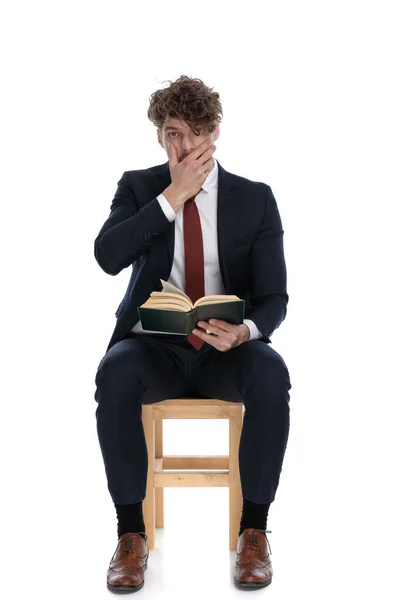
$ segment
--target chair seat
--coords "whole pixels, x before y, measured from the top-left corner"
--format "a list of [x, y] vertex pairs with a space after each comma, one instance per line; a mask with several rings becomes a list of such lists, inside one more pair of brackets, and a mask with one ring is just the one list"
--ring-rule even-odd
[[[242, 501], [242, 495], [238, 459], [238, 452], [243, 421], [244, 406], [242, 402], [231, 402], [223, 400], [192, 396], [168, 399], [152, 404], [142, 404], [142, 417], [148, 453], [148, 470], [146, 496], [143, 502], [143, 513], [149, 550], [155, 548], [155, 528], [164, 528], [164, 487], [229, 487], [229, 548], [235, 551], [240, 524]], [[176, 456], [163, 456], [163, 434], [162, 423], [164, 419], [229, 419], [229, 454], [220, 456], [205, 455], [197, 456], [180, 455]]]

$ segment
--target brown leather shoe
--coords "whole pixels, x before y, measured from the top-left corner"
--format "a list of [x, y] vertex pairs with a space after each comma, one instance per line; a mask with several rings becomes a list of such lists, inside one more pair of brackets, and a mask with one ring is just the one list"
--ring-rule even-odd
[[234, 578], [235, 586], [242, 588], [258, 588], [268, 586], [272, 581], [273, 571], [270, 556], [271, 551], [268, 539], [264, 530], [252, 528], [246, 528], [238, 538], [237, 549], [237, 555]]
[[147, 543], [147, 535], [145, 540], [139, 533], [129, 533], [122, 534], [118, 541], [117, 547], [111, 559], [107, 573], [107, 588], [113, 591], [124, 591], [135, 592], [142, 588], [144, 584], [144, 572], [147, 568], [147, 562], [149, 553]]

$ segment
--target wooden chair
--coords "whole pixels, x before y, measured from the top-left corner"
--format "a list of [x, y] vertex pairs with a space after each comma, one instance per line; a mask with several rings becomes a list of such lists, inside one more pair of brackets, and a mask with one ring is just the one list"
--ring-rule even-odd
[[[244, 407], [242, 403], [230, 402], [218, 399], [194, 398], [174, 398], [151, 404], [142, 404], [142, 417], [148, 453], [148, 468], [146, 496], [143, 502], [143, 515], [146, 529], [148, 548], [152, 550], [155, 546], [155, 528], [164, 528], [164, 487], [229, 487], [229, 550], [236, 550], [242, 509], [242, 494], [238, 460], [238, 452], [243, 420]], [[163, 456], [163, 419], [222, 419], [229, 419], [229, 455], [217, 456]], [[188, 469], [199, 469], [192, 472]], [[175, 469], [185, 469], [179, 472]]]

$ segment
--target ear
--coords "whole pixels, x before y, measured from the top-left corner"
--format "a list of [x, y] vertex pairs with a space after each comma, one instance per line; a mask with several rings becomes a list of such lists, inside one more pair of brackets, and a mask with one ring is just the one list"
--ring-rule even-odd
[[157, 131], [157, 136], [158, 142], [163, 149], [164, 147], [164, 146], [161, 135], [161, 132], [158, 128]]
[[214, 133], [214, 140], [215, 142], [218, 138], [220, 133], [220, 129], [219, 124], [218, 124], [213, 133]]

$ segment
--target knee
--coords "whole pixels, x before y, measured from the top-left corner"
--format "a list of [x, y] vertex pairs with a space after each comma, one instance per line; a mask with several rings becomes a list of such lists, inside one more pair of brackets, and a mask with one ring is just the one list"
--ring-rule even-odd
[[276, 351], [266, 353], [259, 353], [253, 357], [251, 364], [247, 371], [247, 375], [243, 383], [242, 391], [244, 395], [249, 394], [253, 395], [258, 398], [270, 398], [269, 404], [274, 403], [280, 404], [283, 400], [286, 405], [289, 400], [289, 396], [288, 392], [291, 388], [290, 374], [287, 366], [284, 360]]
[[266, 361], [262, 368], [260, 364], [260, 366], [266, 373], [267, 377], [271, 380], [275, 381], [277, 385], [289, 389], [291, 388], [290, 376], [288, 368], [284, 360], [280, 354], [275, 351], [270, 360]]
[[95, 397], [98, 402], [101, 399], [121, 397], [125, 396], [128, 391], [130, 395], [135, 390], [142, 391], [140, 362], [126, 352], [113, 351], [113, 346], [102, 359], [97, 369], [95, 378], [96, 390]]

